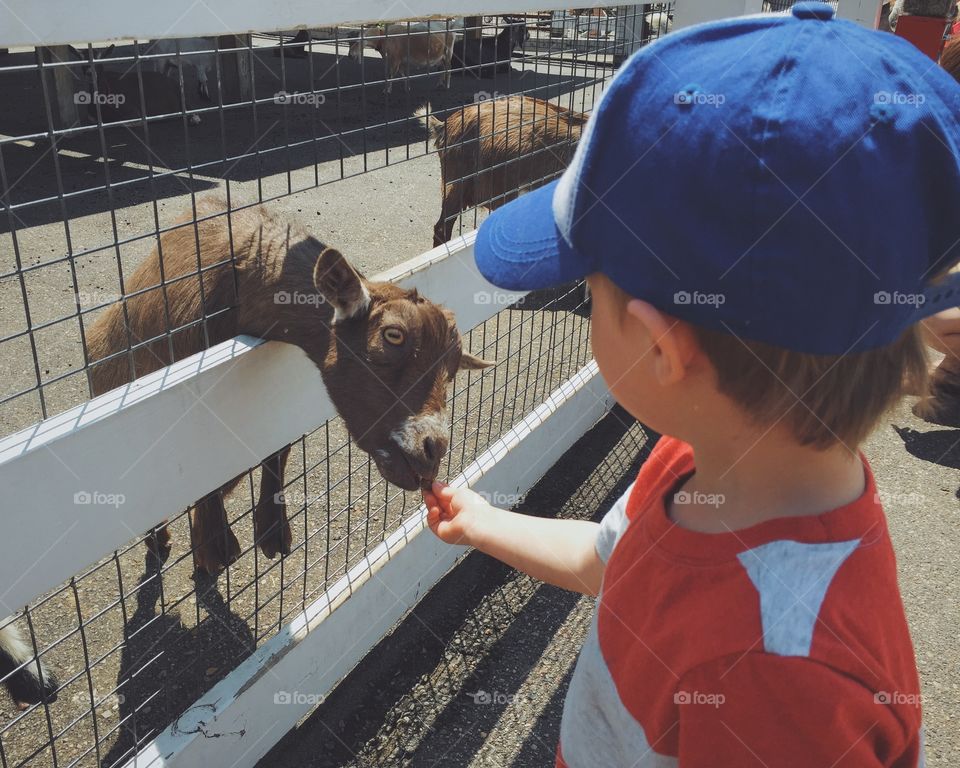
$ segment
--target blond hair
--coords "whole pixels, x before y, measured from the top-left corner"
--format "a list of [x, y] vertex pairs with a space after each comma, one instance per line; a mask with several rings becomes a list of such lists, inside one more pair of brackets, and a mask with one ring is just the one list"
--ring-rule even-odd
[[700, 327], [693, 326], [699, 345], [716, 372], [718, 389], [742, 408], [754, 423], [764, 426], [784, 423], [800, 444], [825, 449], [841, 442], [853, 450], [862, 443], [887, 411], [907, 393], [923, 387], [927, 374], [927, 356], [919, 325], [914, 325], [891, 344], [876, 349], [843, 355], [816, 355], [796, 352]]
[[[701, 349], [716, 373], [718, 390], [736, 403], [752, 422], [763, 427], [784, 423], [800, 444], [823, 449], [842, 443], [854, 451], [861, 444], [889, 409], [907, 394], [925, 390], [928, 377], [928, 358], [920, 324], [913, 325], [891, 344], [871, 350], [843, 355], [817, 355], [792, 351], [765, 343], [744, 339], [732, 334], [689, 324]], [[618, 302], [624, 307], [631, 297], [611, 281]]]

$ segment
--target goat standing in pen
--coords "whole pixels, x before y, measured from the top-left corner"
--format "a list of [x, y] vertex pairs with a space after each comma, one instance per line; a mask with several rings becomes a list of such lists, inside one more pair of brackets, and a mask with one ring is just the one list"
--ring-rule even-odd
[[490, 78], [509, 69], [511, 60], [517, 48], [522, 47], [529, 38], [526, 22], [504, 18], [509, 22], [495, 37], [485, 36], [457, 41], [453, 48], [453, 64], [458, 73], [471, 75], [477, 78]]
[[571, 111], [541, 99], [517, 95], [464, 106], [453, 111], [443, 121], [431, 115], [429, 103], [415, 114], [429, 131], [440, 158], [442, 201], [441, 214], [434, 227], [434, 247], [451, 239], [456, 217], [463, 211], [474, 206], [482, 206], [492, 211], [524, 192], [549, 182], [569, 164], [589, 115]]
[[450, 30], [430, 31], [428, 26], [410, 26], [403, 24], [391, 24], [382, 32], [356, 40], [350, 44], [349, 55], [357, 61], [361, 61], [364, 47], [378, 51], [384, 60], [386, 85], [383, 92], [391, 94], [393, 81], [402, 71], [406, 90], [409, 90], [409, 73], [411, 68], [427, 68], [442, 64], [443, 74], [437, 87], [449, 88], [451, 63], [456, 33]]
[[[210, 345], [244, 334], [298, 345], [319, 369], [330, 398], [358, 446], [371, 455], [384, 479], [410, 491], [436, 478], [447, 448], [446, 387], [458, 370], [479, 369], [491, 364], [464, 352], [452, 312], [394, 284], [368, 281], [336, 250], [326, 246], [294, 222], [280, 218], [263, 206], [231, 213], [228, 229], [225, 202], [207, 199], [197, 202], [195, 227], [192, 213], [182, 218], [179, 226], [163, 235], [159, 245], [125, 284], [129, 297], [107, 308], [86, 335], [93, 395], [100, 394], [204, 349], [204, 317]], [[227, 522], [222, 496], [239, 482], [240, 476], [195, 504], [191, 518], [196, 566], [214, 574], [236, 559], [241, 549]], [[284, 468], [290, 448], [283, 448], [263, 461], [259, 497], [253, 516], [255, 538], [267, 558], [290, 552], [291, 534], [282, 497]], [[151, 543], [161, 558], [169, 551], [169, 532], [161, 526]]]
[[165, 39], [152, 41], [146, 53], [151, 54], [163, 54], [163, 58], [154, 59], [154, 70], [169, 76], [175, 71], [179, 76], [182, 63], [192, 67], [197, 74], [197, 89], [200, 96], [209, 101], [211, 99], [209, 89], [209, 75], [216, 70], [215, 54], [215, 40], [207, 38], [195, 37], [179, 39]]

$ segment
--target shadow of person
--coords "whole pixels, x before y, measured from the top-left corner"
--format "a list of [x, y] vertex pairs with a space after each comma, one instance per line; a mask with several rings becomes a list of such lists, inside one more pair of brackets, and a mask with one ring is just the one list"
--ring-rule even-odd
[[908, 453], [920, 459], [946, 467], [960, 469], [960, 429], [940, 429], [923, 432], [907, 427], [893, 427], [901, 438]]
[[118, 737], [100, 764], [105, 768], [122, 764], [131, 758], [217, 682], [255, 649], [255, 640], [249, 626], [237, 615], [232, 613], [217, 589], [217, 578], [198, 572], [193, 575], [196, 602], [206, 613], [196, 627], [185, 626], [178, 612], [167, 612], [162, 606], [162, 575], [156, 558], [148, 553], [145, 559], [145, 567], [136, 589], [136, 610], [126, 619], [116, 691], [119, 717]]

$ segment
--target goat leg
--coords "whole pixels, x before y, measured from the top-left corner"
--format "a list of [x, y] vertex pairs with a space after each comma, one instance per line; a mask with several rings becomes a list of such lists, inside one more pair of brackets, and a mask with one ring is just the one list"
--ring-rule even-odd
[[207, 72], [204, 66], [202, 66], [197, 68], [198, 78], [198, 91], [200, 96], [206, 100], [210, 101], [210, 97]]
[[460, 184], [445, 185], [443, 192], [443, 199], [441, 213], [434, 227], [434, 247], [444, 244], [451, 239], [456, 220], [461, 211], [471, 206], [466, 199], [465, 191]]
[[394, 75], [391, 56], [390, 58], [384, 49], [384, 71], [386, 83], [383, 93], [388, 94], [392, 93], [392, 83]]
[[171, 535], [167, 526], [166, 521], [150, 531], [145, 540], [148, 551], [152, 555], [161, 563], [166, 561], [171, 551]]
[[214, 576], [239, 557], [241, 547], [229, 526], [222, 498], [222, 494], [219, 490], [210, 494], [195, 505], [191, 522], [192, 526], [195, 565], [198, 570], [203, 570]]
[[286, 555], [291, 551], [292, 535], [286, 513], [285, 501], [283, 495], [285, 465], [289, 454], [289, 447], [274, 454], [261, 463], [261, 473], [260, 496], [254, 512], [254, 530], [256, 540], [265, 557], [272, 559], [278, 554]]

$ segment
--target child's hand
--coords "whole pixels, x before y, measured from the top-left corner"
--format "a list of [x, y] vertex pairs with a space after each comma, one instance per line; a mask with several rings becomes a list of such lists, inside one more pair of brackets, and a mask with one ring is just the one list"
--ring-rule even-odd
[[473, 545], [472, 533], [478, 517], [490, 512], [490, 506], [481, 496], [468, 488], [453, 488], [439, 482], [434, 482], [431, 489], [422, 491], [428, 513], [427, 522], [432, 532], [447, 544], [460, 544]]

